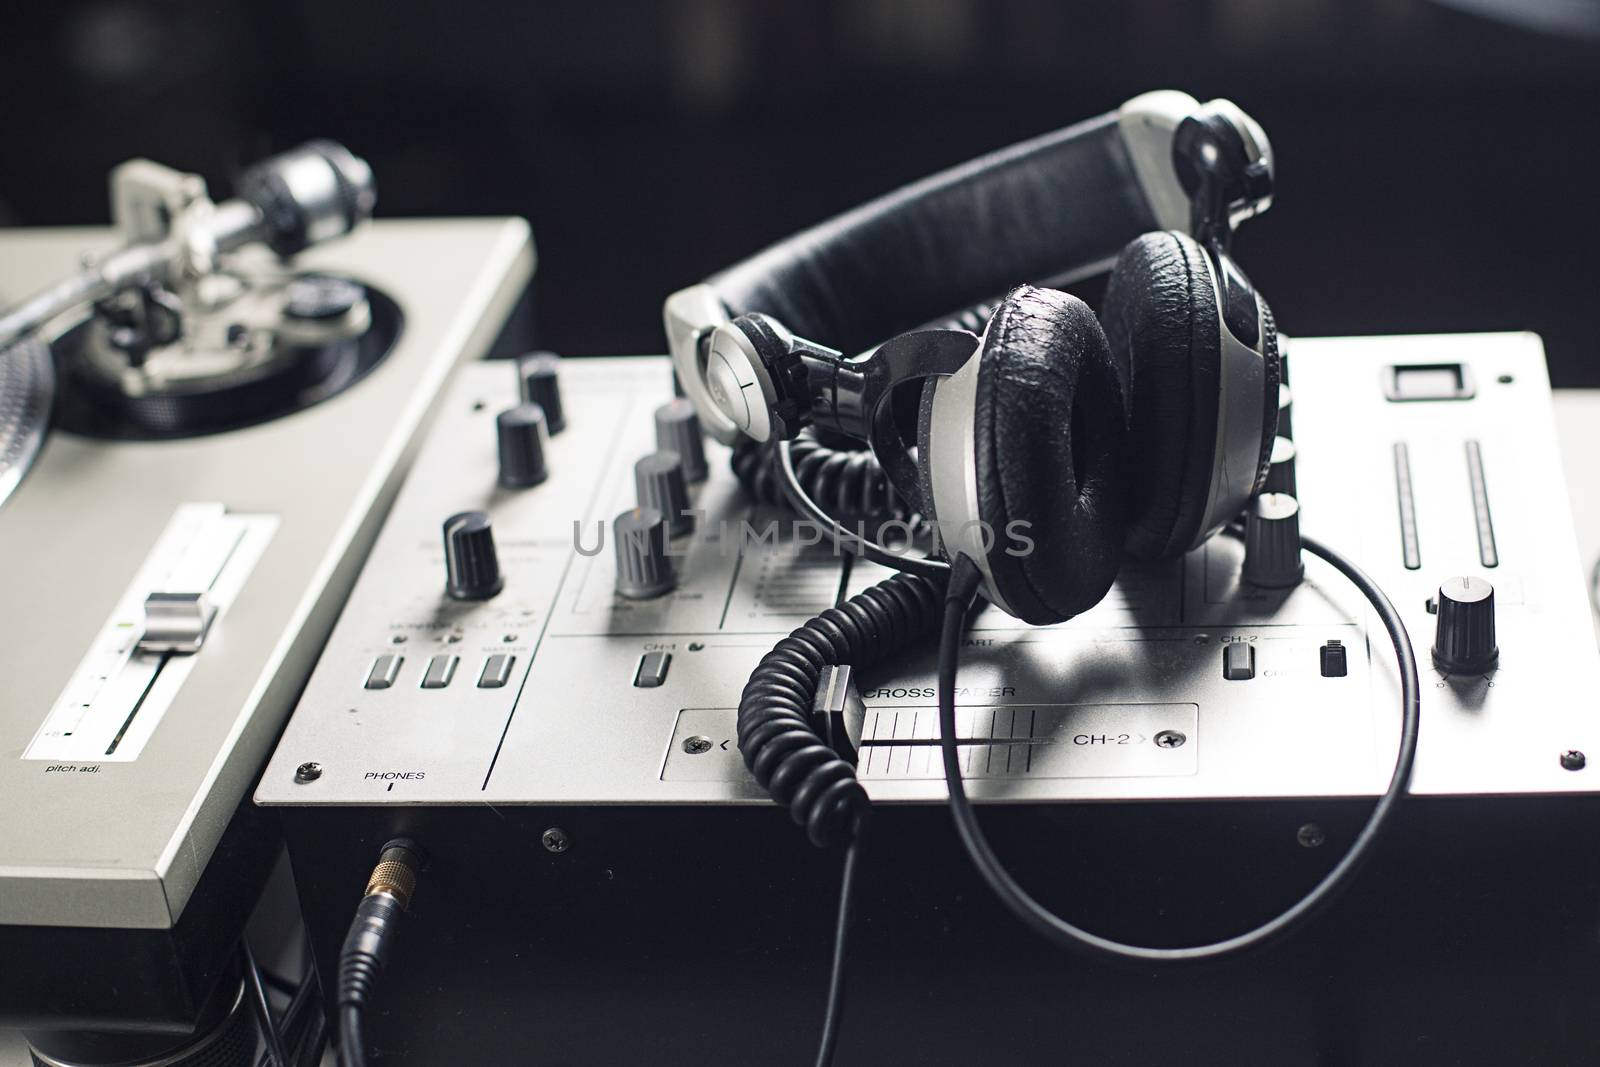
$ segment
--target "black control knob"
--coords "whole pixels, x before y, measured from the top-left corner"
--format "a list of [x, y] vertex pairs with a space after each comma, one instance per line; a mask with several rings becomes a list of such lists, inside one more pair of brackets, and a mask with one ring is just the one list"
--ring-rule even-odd
[[1244, 582], [1266, 588], [1287, 588], [1299, 583], [1304, 575], [1298, 519], [1299, 507], [1295, 498], [1280, 493], [1266, 493], [1252, 499], [1246, 510], [1245, 537], [1245, 558], [1242, 575]]
[[553, 353], [541, 351], [527, 354], [518, 360], [519, 388], [522, 402], [526, 404], [537, 404], [543, 409], [549, 435], [559, 434], [565, 426], [559, 383], [559, 357]]
[[1270, 460], [1264, 491], [1268, 493], [1279, 493], [1297, 498], [1296, 460], [1297, 456], [1296, 445], [1288, 438], [1281, 435], [1275, 438], [1271, 449]]
[[445, 521], [443, 529], [447, 574], [446, 592], [452, 599], [479, 600], [492, 597], [501, 591], [503, 583], [489, 517], [484, 511], [470, 511], [456, 514]]
[[656, 409], [654, 416], [658, 451], [670, 451], [678, 454], [682, 463], [685, 480], [692, 484], [704, 481], [709, 474], [704, 450], [701, 425], [692, 403], [686, 399], [678, 398]]
[[669, 536], [674, 537], [689, 533], [693, 528], [693, 518], [681, 460], [677, 453], [657, 451], [640, 459], [634, 467], [638, 507], [659, 510], [666, 520]]
[[1287, 383], [1279, 386], [1278, 397], [1278, 416], [1277, 435], [1284, 438], [1292, 438], [1292, 393]]
[[675, 586], [676, 580], [667, 550], [667, 524], [661, 513], [653, 508], [635, 508], [617, 516], [612, 526], [616, 561], [616, 593], [628, 599], [650, 599], [667, 593]]
[[1485, 672], [1494, 668], [1498, 660], [1493, 586], [1480, 577], [1450, 577], [1440, 586], [1437, 598], [1437, 623], [1432, 655], [1435, 666], [1449, 674], [1469, 674]]
[[499, 484], [505, 488], [519, 489], [538, 485], [548, 478], [545, 450], [548, 438], [546, 414], [537, 403], [524, 403], [499, 414], [496, 420], [499, 462]]

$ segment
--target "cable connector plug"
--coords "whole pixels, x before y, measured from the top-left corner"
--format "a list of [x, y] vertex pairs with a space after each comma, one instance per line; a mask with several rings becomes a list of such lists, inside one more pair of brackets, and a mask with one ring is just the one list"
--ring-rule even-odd
[[340, 1038], [338, 1052], [340, 1067], [365, 1067], [365, 1053], [361, 1022], [362, 1012], [392, 943], [392, 931], [411, 901], [422, 859], [420, 850], [408, 840], [394, 840], [385, 845], [371, 875], [340, 951], [337, 980]]

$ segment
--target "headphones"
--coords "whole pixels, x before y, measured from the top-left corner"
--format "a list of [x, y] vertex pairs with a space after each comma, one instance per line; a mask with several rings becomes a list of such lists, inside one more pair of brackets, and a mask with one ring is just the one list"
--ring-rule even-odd
[[[931, 524], [946, 560], [964, 554], [977, 564], [988, 600], [1028, 624], [1060, 622], [1094, 606], [1107, 592], [1125, 555], [1150, 560], [1183, 554], [1233, 520], [1264, 483], [1276, 425], [1282, 367], [1272, 313], [1227, 251], [1234, 226], [1271, 205], [1271, 148], [1258, 124], [1232, 103], [1167, 91], [1140, 95], [1116, 111], [935, 175], [812, 228], [666, 300], [665, 319], [677, 376], [708, 430], [720, 440], [787, 441], [809, 423], [867, 443], [897, 493]], [[1113, 267], [1099, 318], [1081, 300], [1057, 289], [1020, 285], [992, 304], [994, 294], [1026, 278], [1058, 286]], [[863, 537], [845, 534], [865, 555], [908, 571], [945, 566], [895, 555]], [[802, 496], [797, 502], [812, 518], [833, 521]]]
[[[964, 850], [991, 891], [1034, 932], [1065, 948], [1138, 965], [1214, 958], [1260, 944], [1294, 927], [1343, 884], [1371, 849], [1410, 778], [1420, 717], [1420, 681], [1403, 621], [1380, 589], [1348, 558], [1308, 537], [1301, 544], [1350, 580], [1370, 602], [1393, 642], [1401, 677], [1402, 740], [1390, 784], [1345, 856], [1291, 907], [1250, 931], [1207, 944], [1165, 948], [1126, 944], [1097, 935], [1050, 912], [1016, 883], [987, 842], [962, 783], [954, 694], [961, 635], [975, 592], [1027, 624], [1060, 623], [1101, 601], [1124, 560], [1178, 557], [1235, 521], [1266, 482], [1284, 373], [1272, 312], [1228, 254], [1233, 228], [1271, 205], [1274, 158], [1262, 129], [1231, 102], [1160, 91], [1135, 97], [1114, 112], [1003, 150], [905, 187], [779, 243], [665, 302], [664, 318], [678, 383], [721, 442], [771, 441], [788, 501], [864, 557], [906, 571], [853, 595], [778, 641], [749, 677], [738, 706], [738, 746], [753, 777], [817, 845], [846, 844], [829, 997], [818, 1063], [832, 1061], [856, 859], [870, 801], [833, 726], [848, 719], [851, 669], [867, 667], [937, 630], [939, 743], [952, 816]], [[934, 533], [938, 559], [896, 555], [816, 505], [792, 460], [790, 442], [810, 425], [809, 457], [842, 437], [867, 444], [885, 482]], [[1055, 287], [1111, 270], [1100, 313]], [[838, 498], [826, 462], [812, 467], [819, 496]]]

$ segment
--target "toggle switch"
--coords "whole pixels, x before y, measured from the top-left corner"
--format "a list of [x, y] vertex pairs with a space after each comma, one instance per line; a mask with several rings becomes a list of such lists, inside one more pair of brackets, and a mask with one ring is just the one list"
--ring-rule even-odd
[[638, 665], [633, 683], [635, 687], [646, 688], [655, 688], [664, 684], [673, 658], [669, 652], [661, 651], [650, 651], [643, 655]]
[[1255, 649], [1253, 644], [1242, 642], [1229, 642], [1223, 646], [1223, 677], [1227, 680], [1249, 680], [1255, 676]]
[[503, 688], [508, 682], [512, 668], [515, 662], [515, 656], [504, 654], [494, 654], [487, 657], [477, 682], [477, 688]]
[[448, 687], [453, 678], [459, 657], [447, 654], [439, 654], [431, 657], [426, 668], [421, 687], [427, 689], [440, 689]]
[[1344, 677], [1348, 675], [1348, 660], [1347, 649], [1339, 639], [1330, 639], [1319, 650], [1320, 674], [1324, 677]]
[[382, 690], [391, 688], [396, 680], [403, 661], [402, 655], [386, 654], [377, 657], [372, 664], [363, 687], [369, 690]]

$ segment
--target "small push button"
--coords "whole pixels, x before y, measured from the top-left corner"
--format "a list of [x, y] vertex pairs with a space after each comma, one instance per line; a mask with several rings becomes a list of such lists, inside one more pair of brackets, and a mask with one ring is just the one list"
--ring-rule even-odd
[[451, 683], [458, 659], [455, 655], [441, 654], [430, 657], [421, 685], [424, 689], [443, 689]]
[[1320, 650], [1320, 672], [1323, 677], [1345, 677], [1348, 673], [1348, 663], [1347, 650], [1341, 640], [1333, 639], [1325, 643]]
[[373, 662], [365, 682], [365, 688], [371, 690], [380, 690], [392, 687], [397, 677], [404, 657], [396, 655], [381, 655]]
[[514, 655], [496, 654], [488, 657], [480, 674], [477, 684], [478, 688], [500, 688], [506, 685], [515, 659]]
[[642, 688], [652, 688], [661, 686], [666, 679], [671, 661], [671, 654], [663, 651], [646, 652], [641, 658], [634, 681], [634, 686]]
[[1230, 642], [1224, 646], [1223, 665], [1223, 675], [1226, 680], [1249, 680], [1255, 676], [1255, 649], [1253, 645], [1242, 642]]

